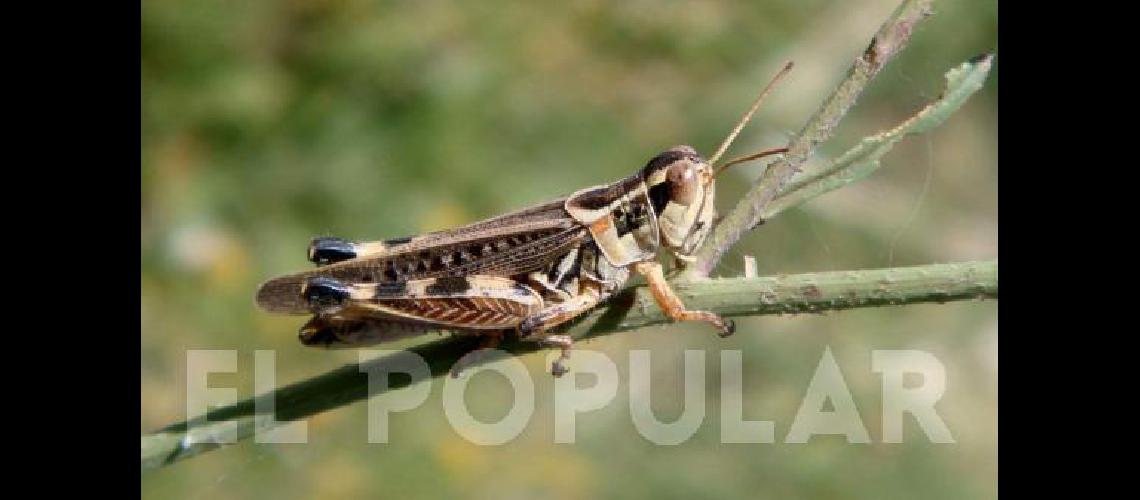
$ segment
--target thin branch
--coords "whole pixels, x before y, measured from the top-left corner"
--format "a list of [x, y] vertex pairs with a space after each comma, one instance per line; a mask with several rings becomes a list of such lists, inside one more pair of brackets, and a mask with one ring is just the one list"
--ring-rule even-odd
[[938, 126], [964, 104], [968, 98], [981, 89], [992, 65], [993, 54], [983, 54], [945, 73], [946, 88], [938, 99], [924, 107], [921, 111], [892, 129], [863, 139], [857, 145], [816, 171], [794, 178], [762, 212], [761, 221], [765, 221], [784, 211], [821, 195], [865, 178], [881, 166], [881, 159], [896, 144], [908, 135], [924, 133]]
[[[997, 260], [869, 270], [827, 272], [760, 278], [724, 278], [677, 284], [676, 289], [690, 308], [714, 311], [727, 316], [743, 316], [812, 313], [843, 309], [992, 298], [998, 297]], [[236, 439], [247, 439], [260, 430], [268, 430], [271, 419], [256, 414], [257, 399], [273, 398], [277, 423], [301, 419], [369, 398], [367, 373], [375, 373], [398, 361], [391, 357], [382, 357], [359, 364], [350, 364], [327, 373], [215, 411], [190, 423], [182, 422], [141, 438], [142, 470], [157, 468], [219, 447], [216, 441], [226, 428], [237, 424]], [[613, 333], [669, 322], [644, 286], [625, 291], [591, 313], [570, 332], [578, 340], [608, 336]], [[458, 360], [477, 346], [479, 338], [457, 335], [408, 349], [428, 362], [432, 378], [446, 375]], [[499, 348], [516, 356], [542, 349], [533, 342], [515, 342], [505, 344]], [[391, 390], [405, 387], [414, 381], [406, 377], [392, 377]]]
[[876, 33], [866, 50], [855, 60], [846, 77], [827, 100], [791, 142], [785, 155], [768, 167], [746, 195], [715, 229], [696, 256], [696, 261], [687, 267], [683, 274], [684, 278], [691, 280], [707, 277], [723, 255], [747, 232], [759, 223], [764, 210], [801, 166], [816, 146], [830, 138], [839, 122], [857, 100], [868, 83], [906, 45], [916, 25], [929, 15], [933, 0], [906, 0], [901, 4]]

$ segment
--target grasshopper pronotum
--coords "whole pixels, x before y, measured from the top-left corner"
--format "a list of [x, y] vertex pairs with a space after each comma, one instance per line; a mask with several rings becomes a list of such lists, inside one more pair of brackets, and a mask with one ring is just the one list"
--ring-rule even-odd
[[[655, 156], [638, 172], [614, 183], [579, 190], [569, 196], [455, 229], [375, 242], [352, 242], [338, 238], [316, 238], [309, 244], [308, 257], [318, 268], [271, 279], [260, 286], [255, 301], [264, 310], [275, 313], [314, 315], [299, 331], [302, 344], [330, 347], [358, 347], [435, 329], [482, 335], [494, 346], [506, 333], [561, 348], [561, 355], [551, 368], [555, 376], [562, 375], [572, 342], [569, 336], [548, 334], [548, 330], [586, 312], [620, 289], [633, 271], [644, 276], [660, 308], [673, 320], [696, 320], [710, 322], [723, 337], [734, 333], [734, 323], [710, 312], [688, 310], [665, 279], [656, 254], [662, 249], [687, 262], [709, 234], [715, 219], [715, 164], [753, 115], [776, 81], [792, 68], [789, 62], [764, 90], [707, 162], [690, 146], [675, 146]], [[778, 148], [727, 161], [723, 167], [786, 151]]]

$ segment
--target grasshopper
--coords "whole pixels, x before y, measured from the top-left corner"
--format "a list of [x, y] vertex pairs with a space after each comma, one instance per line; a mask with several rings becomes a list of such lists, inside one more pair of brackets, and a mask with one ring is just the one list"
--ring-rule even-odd
[[435, 330], [483, 336], [483, 347], [493, 347], [508, 334], [562, 350], [550, 369], [555, 376], [564, 375], [572, 344], [571, 336], [547, 333], [553, 328], [585, 313], [617, 292], [634, 273], [644, 276], [658, 305], [672, 320], [708, 322], [723, 338], [735, 333], [734, 323], [712, 312], [688, 310], [666, 280], [657, 256], [663, 250], [681, 261], [690, 261], [711, 230], [716, 217], [714, 176], [728, 166], [785, 151], [783, 147], [733, 159], [714, 172], [716, 162], [755, 113], [768, 91], [792, 67], [789, 62], [757, 97], [752, 106], [707, 162], [690, 146], [675, 146], [657, 155], [635, 174], [610, 184], [581, 189], [565, 197], [454, 229], [380, 241], [355, 242], [340, 238], [321, 237], [311, 240], [307, 256], [318, 268], [270, 279], [259, 287], [255, 301], [261, 309], [273, 313], [313, 315], [299, 331], [300, 342], [308, 346], [353, 347], [370, 345]]

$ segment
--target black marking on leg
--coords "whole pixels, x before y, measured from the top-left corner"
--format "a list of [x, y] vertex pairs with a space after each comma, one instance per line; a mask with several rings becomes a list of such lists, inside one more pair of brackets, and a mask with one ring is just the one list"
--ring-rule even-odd
[[438, 278], [430, 285], [425, 288], [426, 293], [433, 295], [445, 295], [461, 293], [472, 289], [470, 282], [465, 277], [455, 276], [446, 276]]
[[319, 237], [313, 239], [309, 245], [308, 254], [308, 259], [312, 262], [319, 265], [326, 265], [355, 258], [357, 255], [354, 244], [341, 238], [329, 237]]
[[336, 279], [322, 276], [310, 278], [302, 290], [302, 295], [313, 311], [319, 313], [329, 313], [340, 309], [351, 296], [348, 287]]
[[394, 238], [383, 241], [385, 245], [400, 245], [405, 244], [411, 241], [413, 237], [402, 237], [398, 238]]

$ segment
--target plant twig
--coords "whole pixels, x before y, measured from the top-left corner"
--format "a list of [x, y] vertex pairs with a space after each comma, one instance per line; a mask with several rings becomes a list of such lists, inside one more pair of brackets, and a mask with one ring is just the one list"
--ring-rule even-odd
[[692, 280], [707, 277], [728, 249], [760, 222], [763, 211], [800, 167], [817, 145], [829, 139], [838, 123], [856, 101], [872, 78], [906, 45], [916, 25], [929, 14], [933, 0], [905, 0], [879, 29], [866, 49], [854, 62], [846, 77], [788, 146], [788, 152], [779, 160], [770, 165], [745, 196], [714, 230], [696, 256], [696, 260], [682, 274], [682, 278]]
[[[714, 311], [727, 316], [771, 315], [820, 312], [854, 308], [992, 298], [998, 297], [997, 260], [869, 270], [827, 272], [760, 278], [724, 278], [677, 284], [676, 289], [689, 307]], [[157, 468], [220, 447], [215, 441], [223, 429], [237, 423], [237, 439], [248, 439], [257, 431], [269, 428], [255, 411], [257, 398], [273, 398], [277, 422], [301, 419], [369, 398], [367, 375], [395, 362], [392, 357], [382, 357], [360, 364], [350, 364], [322, 375], [211, 412], [188, 423], [183, 422], [141, 437], [142, 470]], [[626, 290], [585, 318], [586, 327], [572, 329], [572, 335], [579, 340], [606, 336], [613, 333], [669, 322], [644, 286]], [[428, 363], [432, 377], [445, 376], [458, 360], [477, 346], [479, 338], [456, 335], [409, 349]], [[509, 342], [499, 348], [515, 355], [533, 352], [542, 348], [531, 342]], [[390, 389], [397, 389], [418, 381], [393, 376]]]
[[964, 104], [966, 100], [981, 88], [987, 77], [992, 64], [993, 54], [983, 54], [949, 71], [945, 76], [947, 85], [941, 96], [913, 116], [894, 128], [879, 134], [863, 138], [860, 143], [821, 168], [806, 175], [794, 178], [762, 212], [761, 221], [769, 220], [777, 214], [823, 194], [863, 179], [881, 166], [881, 159], [897, 143], [908, 135], [923, 133], [935, 128]]

